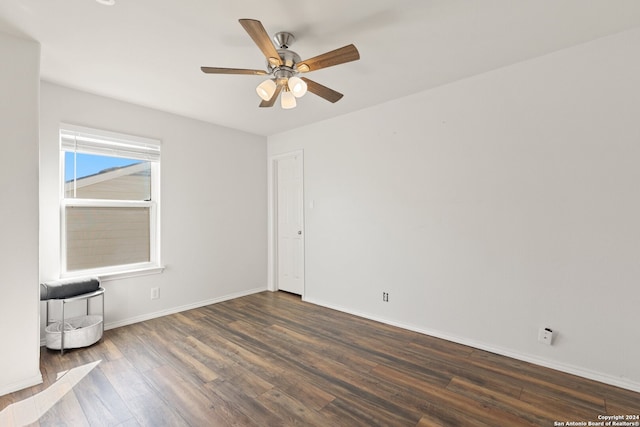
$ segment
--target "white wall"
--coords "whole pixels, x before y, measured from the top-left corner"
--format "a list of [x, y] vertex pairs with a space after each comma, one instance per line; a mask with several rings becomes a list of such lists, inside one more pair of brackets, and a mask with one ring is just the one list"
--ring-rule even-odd
[[[161, 183], [162, 258], [167, 269], [161, 274], [105, 282], [106, 327], [114, 327], [168, 313], [266, 289], [266, 139], [261, 137], [43, 82], [41, 90], [40, 211], [41, 218], [40, 277], [44, 281], [58, 278], [60, 271], [59, 196], [59, 147], [58, 132], [60, 122], [162, 140]], [[160, 300], [150, 300], [151, 287], [160, 287]]]
[[0, 269], [0, 341], [2, 349], [0, 353], [0, 395], [42, 382], [39, 367], [38, 301], [38, 137], [39, 44], [0, 33], [0, 57], [2, 61], [0, 68], [0, 146], [2, 150], [0, 157]]
[[[269, 156], [304, 148], [306, 243], [306, 300], [399, 325], [640, 391], [640, 340], [637, 333], [640, 296], [640, 128], [637, 121], [640, 110], [640, 30], [636, 29], [338, 118], [270, 137]], [[538, 328], [549, 326], [558, 333], [556, 343], [549, 348], [537, 342]], [[382, 291], [390, 292], [389, 303], [382, 303]]]

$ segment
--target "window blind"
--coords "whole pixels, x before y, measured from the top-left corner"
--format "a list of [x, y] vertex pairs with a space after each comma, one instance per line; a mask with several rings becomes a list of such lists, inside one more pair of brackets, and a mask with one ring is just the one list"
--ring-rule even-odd
[[60, 129], [60, 137], [61, 149], [64, 151], [84, 153], [149, 161], [156, 162], [160, 162], [160, 142], [156, 140], [138, 137], [122, 136], [118, 134], [93, 130], [70, 125], [62, 125]]
[[148, 262], [151, 262], [150, 235], [151, 207], [121, 207], [65, 206], [66, 234], [66, 271], [72, 271]]

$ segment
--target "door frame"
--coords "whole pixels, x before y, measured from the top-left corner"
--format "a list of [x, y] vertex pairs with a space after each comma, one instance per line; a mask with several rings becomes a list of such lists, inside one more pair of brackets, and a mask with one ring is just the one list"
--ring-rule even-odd
[[267, 289], [273, 292], [278, 290], [278, 276], [277, 225], [278, 221], [277, 202], [277, 169], [276, 165], [279, 160], [291, 157], [297, 156], [301, 157], [302, 166], [302, 197], [301, 202], [303, 205], [303, 225], [302, 230], [304, 238], [303, 253], [303, 268], [304, 266], [302, 300], [305, 301], [306, 277], [306, 222], [304, 205], [305, 203], [304, 194], [305, 190], [304, 179], [304, 150], [296, 150], [294, 151], [269, 156], [267, 168], [268, 180], [268, 245], [267, 260], [268, 264], [267, 275]]

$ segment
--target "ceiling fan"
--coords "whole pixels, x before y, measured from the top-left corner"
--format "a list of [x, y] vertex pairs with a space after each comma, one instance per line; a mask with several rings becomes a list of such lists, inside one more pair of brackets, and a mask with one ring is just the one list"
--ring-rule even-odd
[[259, 84], [256, 90], [262, 101], [259, 107], [272, 107], [280, 94], [282, 108], [287, 109], [296, 107], [296, 98], [301, 97], [308, 91], [317, 95], [330, 102], [334, 103], [343, 98], [342, 94], [305, 77], [297, 77], [301, 73], [305, 73], [360, 59], [359, 53], [355, 46], [351, 44], [306, 60], [301, 60], [299, 54], [288, 49], [294, 40], [294, 36], [288, 32], [279, 32], [274, 35], [274, 40], [280, 48], [276, 49], [260, 21], [252, 19], [239, 19], [240, 23], [265, 56], [267, 61], [267, 70], [209, 67], [200, 67], [204, 73], [213, 74], [270, 75], [271, 77]]

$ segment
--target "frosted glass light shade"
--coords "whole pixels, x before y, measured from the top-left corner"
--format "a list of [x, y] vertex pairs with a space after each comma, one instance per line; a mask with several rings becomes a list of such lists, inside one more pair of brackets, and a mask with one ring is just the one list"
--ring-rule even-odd
[[275, 92], [276, 88], [276, 84], [273, 80], [269, 79], [262, 82], [262, 83], [257, 86], [256, 91], [259, 97], [265, 101], [269, 101]]
[[295, 97], [299, 98], [306, 94], [307, 90], [307, 84], [300, 78], [295, 76], [288, 79], [288, 87]]
[[284, 109], [291, 109], [296, 107], [296, 99], [293, 93], [289, 91], [286, 91], [281, 94], [281, 107]]

